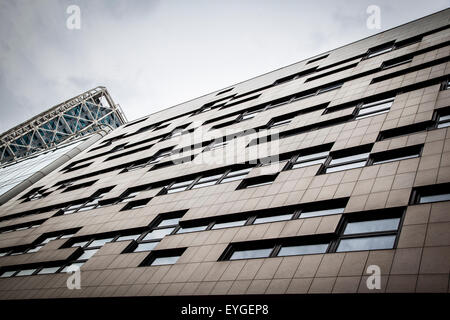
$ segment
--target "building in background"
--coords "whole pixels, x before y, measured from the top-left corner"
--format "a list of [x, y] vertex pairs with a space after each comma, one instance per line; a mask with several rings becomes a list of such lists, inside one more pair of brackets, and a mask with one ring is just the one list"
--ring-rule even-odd
[[25, 122], [7, 131], [0, 136], [0, 205], [28, 187], [42, 177], [58, 167], [112, 130], [125, 123], [126, 119], [119, 105], [115, 105], [106, 88], [102, 87], [97, 87], [53, 107]]
[[[321, 293], [448, 292], [450, 261], [450, 113], [450, 48], [449, 9], [437, 13], [139, 119], [118, 128], [5, 203], [0, 208], [0, 299], [38, 299], [127, 296], [262, 295]], [[81, 288], [67, 288], [68, 271], [80, 268]], [[374, 269], [379, 271], [380, 283], [367, 281]]]

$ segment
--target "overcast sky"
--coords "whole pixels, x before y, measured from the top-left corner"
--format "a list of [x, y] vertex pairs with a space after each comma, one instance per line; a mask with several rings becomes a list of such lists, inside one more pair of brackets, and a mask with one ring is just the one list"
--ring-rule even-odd
[[[35, 0], [0, 0], [0, 133], [52, 106], [98, 85], [106, 86], [116, 103], [120, 104], [129, 120], [134, 119], [326, 51], [448, 7], [450, 0], [385, 0], [307, 1], [221, 0], [190, 1], [110, 0], [65, 1]], [[81, 29], [72, 31], [66, 27], [67, 7], [72, 4], [78, 5], [81, 10]], [[369, 5], [378, 5], [381, 10], [381, 30], [369, 30], [366, 26], [367, 15], [366, 10]]]

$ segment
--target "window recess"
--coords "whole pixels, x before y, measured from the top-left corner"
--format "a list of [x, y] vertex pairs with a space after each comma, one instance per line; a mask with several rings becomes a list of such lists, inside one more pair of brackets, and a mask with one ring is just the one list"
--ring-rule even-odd
[[423, 132], [433, 127], [434, 123], [433, 121], [426, 121], [422, 122], [409, 125], [381, 131], [380, 132], [377, 138], [377, 141], [381, 141], [394, 138], [397, 137]]
[[330, 173], [345, 170], [362, 167], [366, 165], [373, 145], [369, 144], [370, 145], [361, 146], [353, 148], [347, 149], [342, 150], [331, 153], [323, 168], [320, 172], [326, 173]]
[[355, 115], [355, 120], [360, 120], [369, 117], [389, 112], [390, 109], [394, 101], [394, 97], [390, 97], [390, 98], [380, 100], [373, 102], [368, 103], [364, 103], [357, 107], [356, 116]]
[[410, 204], [421, 204], [438, 202], [445, 201], [450, 201], [450, 183], [444, 183], [442, 184], [438, 184], [418, 187], [414, 188], [412, 192], [411, 197]]
[[332, 144], [329, 144], [321, 146], [303, 150], [296, 154], [292, 156], [290, 160], [286, 165], [283, 170], [297, 169], [298, 168], [314, 165], [321, 164], [321, 165], [325, 164], [325, 163], [328, 158], [330, 150], [331, 150]]
[[303, 236], [297, 237], [250, 241], [235, 243], [231, 243], [224, 251], [219, 260], [233, 260], [263, 258], [282, 256], [287, 256], [343, 252], [392, 249], [396, 247], [399, 232], [405, 211], [405, 207], [393, 208], [346, 214], [342, 216], [337, 233]]
[[152, 251], [144, 260], [141, 264], [140, 266], [149, 266], [170, 265], [175, 264], [182, 255], [186, 249], [187, 248], [179, 248], [175, 249], [171, 249]]
[[115, 187], [109, 187], [107, 188], [103, 188], [97, 191], [90, 197], [84, 200], [73, 202], [61, 209], [58, 215], [72, 214], [76, 212], [79, 212], [91, 210], [104, 206], [100, 202], [103, 197]]
[[407, 147], [391, 150], [371, 154], [370, 160], [370, 164], [375, 165], [396, 161], [404, 160], [414, 158], [420, 157], [424, 145], [417, 145], [413, 146]]

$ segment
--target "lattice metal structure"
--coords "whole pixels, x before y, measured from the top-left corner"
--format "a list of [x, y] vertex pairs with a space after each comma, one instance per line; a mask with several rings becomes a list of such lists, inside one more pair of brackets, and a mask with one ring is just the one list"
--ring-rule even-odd
[[106, 126], [115, 128], [127, 122], [126, 118], [119, 105], [114, 103], [106, 88], [99, 86], [55, 106], [25, 122], [0, 135], [0, 163], [5, 163], [17, 160], [56, 146], [60, 144], [77, 138], [93, 132], [102, 127]]

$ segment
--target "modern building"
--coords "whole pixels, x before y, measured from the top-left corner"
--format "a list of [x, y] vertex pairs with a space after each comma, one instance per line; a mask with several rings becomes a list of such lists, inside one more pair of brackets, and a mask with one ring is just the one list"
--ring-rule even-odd
[[119, 127], [70, 160], [59, 170], [53, 171], [0, 207], [0, 299], [40, 299], [96, 297], [282, 295], [325, 293], [448, 292], [450, 264], [450, 64], [450, 9], [437, 13], [147, 116]]
[[68, 160], [91, 145], [109, 132], [126, 122], [125, 116], [121, 110], [120, 106], [114, 103], [105, 87], [98, 87], [81, 94], [51, 108], [0, 135], [0, 204], [4, 203], [28, 187], [53, 170], [62, 165]]

